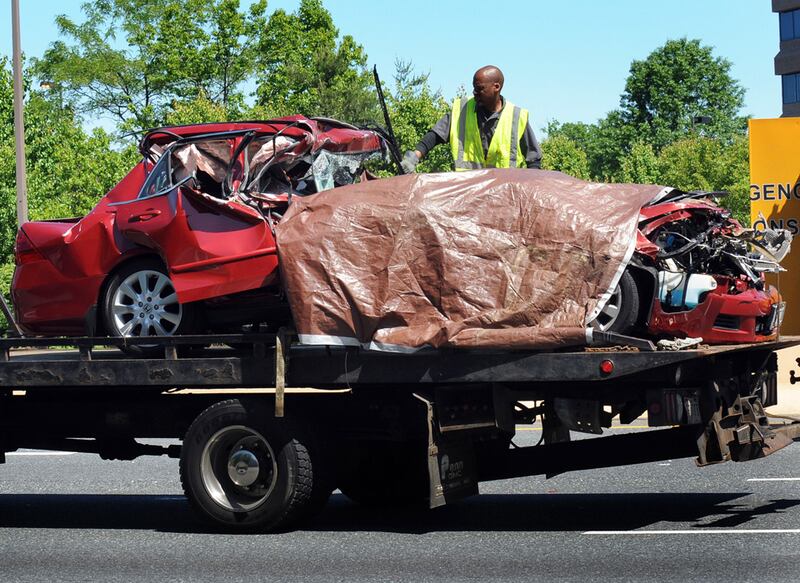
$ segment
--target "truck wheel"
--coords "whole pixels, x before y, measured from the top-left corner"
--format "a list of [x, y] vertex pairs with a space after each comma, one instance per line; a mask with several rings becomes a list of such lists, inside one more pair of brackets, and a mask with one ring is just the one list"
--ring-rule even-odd
[[638, 321], [640, 301], [638, 288], [635, 279], [626, 269], [608, 301], [595, 319], [589, 323], [590, 327], [600, 332], [614, 332], [625, 335], [630, 333], [636, 328]]
[[324, 478], [322, 461], [310, 435], [286, 420], [272, 418], [267, 408], [233, 399], [215, 404], [199, 415], [188, 430], [183, 443], [180, 462], [181, 481], [186, 495], [193, 507], [220, 526], [239, 531], [267, 531], [285, 528], [323, 506], [333, 489]]
[[[106, 331], [110, 336], [125, 337], [169, 336], [190, 332], [196, 319], [195, 306], [191, 304], [180, 304], [173, 284], [160, 262], [152, 259], [142, 259], [133, 261], [123, 266], [108, 282], [103, 299], [103, 320]], [[162, 347], [155, 345], [138, 345], [123, 348], [124, 351], [133, 354], [149, 354], [162, 351]]]

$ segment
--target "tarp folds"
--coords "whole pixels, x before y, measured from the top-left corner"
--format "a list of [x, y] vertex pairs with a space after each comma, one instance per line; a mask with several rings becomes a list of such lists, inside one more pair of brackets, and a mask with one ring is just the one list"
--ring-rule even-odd
[[664, 189], [659, 186], [587, 183], [557, 172], [521, 169], [507, 170], [490, 169], [468, 172], [401, 176], [342, 187], [302, 199], [295, 199], [276, 230], [285, 285], [301, 342], [313, 344], [350, 344], [388, 350], [403, 350], [431, 346], [546, 349], [585, 343], [586, 320], [602, 296], [612, 289], [633, 252], [640, 208]]

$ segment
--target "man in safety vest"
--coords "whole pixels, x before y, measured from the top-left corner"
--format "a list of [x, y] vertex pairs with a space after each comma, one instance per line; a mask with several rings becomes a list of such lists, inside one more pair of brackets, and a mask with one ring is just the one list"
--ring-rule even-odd
[[412, 173], [421, 159], [436, 145], [450, 141], [456, 171], [493, 167], [498, 168], [540, 168], [541, 150], [529, 122], [529, 112], [506, 101], [500, 93], [504, 83], [504, 76], [496, 66], [484, 66], [473, 75], [473, 98], [466, 100], [455, 98], [451, 112], [442, 117], [437, 123], [420, 141], [413, 150], [407, 151], [401, 164], [406, 173]]

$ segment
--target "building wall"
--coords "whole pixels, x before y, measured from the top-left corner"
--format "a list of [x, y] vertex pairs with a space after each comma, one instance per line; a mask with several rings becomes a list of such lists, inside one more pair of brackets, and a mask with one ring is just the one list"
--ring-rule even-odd
[[783, 117], [800, 117], [800, 0], [772, 0], [772, 11], [779, 14], [780, 49], [774, 60], [775, 74], [782, 77], [782, 85]]

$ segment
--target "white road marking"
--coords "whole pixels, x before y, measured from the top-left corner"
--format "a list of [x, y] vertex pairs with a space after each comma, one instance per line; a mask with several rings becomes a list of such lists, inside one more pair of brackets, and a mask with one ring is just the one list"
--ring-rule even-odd
[[747, 479], [748, 482], [761, 482], [784, 481], [800, 481], [800, 477], [791, 477], [787, 478], [755, 478]]
[[625, 536], [630, 535], [684, 535], [688, 534], [692, 535], [703, 534], [724, 534], [728, 535], [733, 534], [800, 534], [800, 529], [705, 529], [699, 528], [691, 530], [643, 530], [621, 531], [587, 531], [582, 534], [587, 535], [621, 535]]
[[76, 452], [70, 452], [48, 451], [31, 451], [29, 452], [14, 452], [6, 453], [6, 456], [66, 456], [75, 455]]

